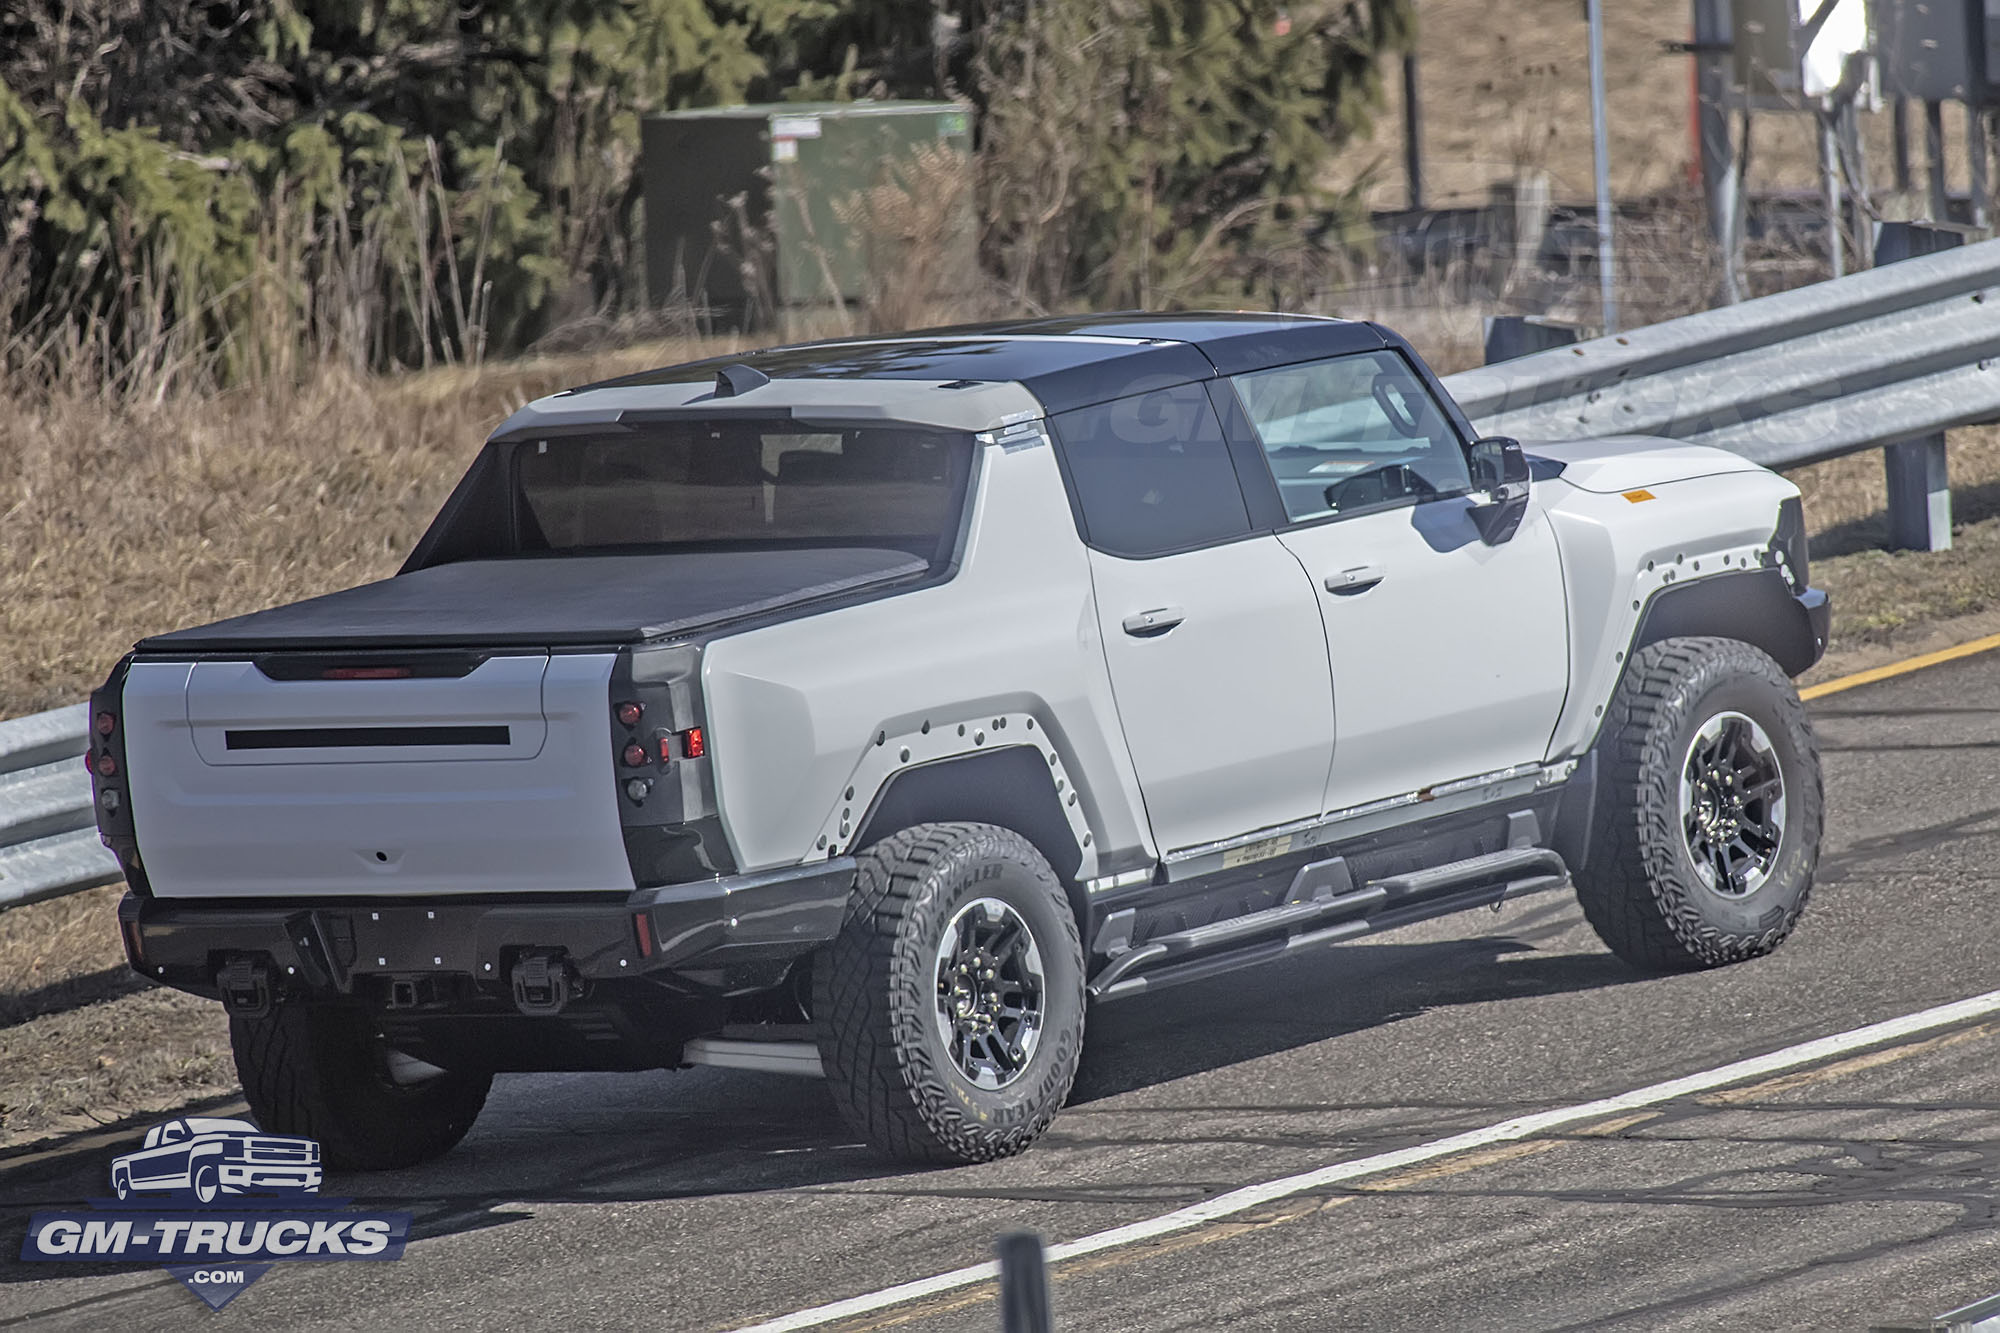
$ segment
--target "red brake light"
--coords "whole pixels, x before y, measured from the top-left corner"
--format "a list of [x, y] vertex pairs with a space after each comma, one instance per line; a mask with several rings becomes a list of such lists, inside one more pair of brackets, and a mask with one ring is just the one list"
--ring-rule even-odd
[[648, 757], [646, 749], [641, 745], [635, 743], [625, 746], [622, 754], [623, 762], [628, 767], [638, 768], [646, 764]]
[[143, 939], [136, 921], [122, 919], [120, 923], [121, 932], [129, 960], [135, 967], [144, 964]]
[[705, 740], [702, 728], [696, 727], [680, 733], [683, 756], [691, 759], [702, 758], [705, 754]]
[[109, 778], [116, 775], [117, 769], [117, 763], [115, 758], [109, 751], [96, 756], [94, 767], [96, 773], [102, 777]]
[[616, 710], [616, 717], [621, 724], [628, 727], [636, 727], [644, 716], [644, 704], [634, 701], [629, 701], [618, 704]]
[[330, 680], [372, 680], [409, 678], [413, 675], [412, 668], [405, 666], [354, 666], [329, 668], [322, 673], [322, 678]]
[[96, 733], [101, 737], [110, 737], [115, 729], [116, 721], [114, 715], [107, 711], [96, 713], [94, 721]]

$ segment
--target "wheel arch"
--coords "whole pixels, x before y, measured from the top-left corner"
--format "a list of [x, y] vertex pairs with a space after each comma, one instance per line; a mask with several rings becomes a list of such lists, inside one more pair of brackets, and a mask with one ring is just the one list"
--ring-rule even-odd
[[1672, 638], [1708, 637], [1734, 639], [1757, 647], [1775, 660], [1787, 675], [1797, 677], [1818, 661], [1824, 649], [1808, 612], [1780, 570], [1769, 568], [1720, 574], [1671, 585], [1657, 592], [1647, 604], [1629, 649], [1626, 666], [1647, 646]]
[[849, 850], [860, 851], [903, 829], [926, 823], [965, 822], [992, 824], [1020, 834], [1050, 863], [1078, 915], [1080, 930], [1085, 919], [1085, 900], [1077, 877], [1084, 856], [1042, 751], [1028, 743], [954, 755], [898, 770], [884, 783], [859, 823]]

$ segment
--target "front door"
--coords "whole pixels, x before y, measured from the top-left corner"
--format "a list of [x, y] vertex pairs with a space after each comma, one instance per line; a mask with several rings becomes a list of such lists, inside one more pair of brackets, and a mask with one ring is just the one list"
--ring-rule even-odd
[[1400, 354], [1387, 349], [1233, 377], [1234, 392], [1267, 460], [1288, 520], [1277, 537], [1299, 560], [1312, 583], [1323, 615], [1335, 697], [1336, 744], [1323, 807], [1335, 811], [1543, 760], [1568, 687], [1568, 642], [1563, 577], [1551, 524], [1535, 504], [1510, 540], [1488, 547], [1473, 524], [1465, 439]]
[[1159, 851], [1180, 850], [1318, 814], [1333, 745], [1332, 689], [1324, 635], [1312, 587], [1295, 557], [1269, 532], [1253, 533], [1234, 468], [1205, 390], [1185, 385], [1055, 417], [1065, 470], [1090, 554], [1098, 621], [1118, 711]]

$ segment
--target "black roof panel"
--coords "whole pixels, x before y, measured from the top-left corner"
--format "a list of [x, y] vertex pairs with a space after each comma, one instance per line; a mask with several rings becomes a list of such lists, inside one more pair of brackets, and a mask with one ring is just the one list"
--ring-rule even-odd
[[737, 353], [638, 373], [580, 387], [572, 391], [700, 382], [728, 364], [746, 364], [776, 379], [867, 378], [1021, 383], [1052, 412], [1065, 411], [1165, 386], [1384, 346], [1383, 336], [1367, 323], [1282, 314], [1117, 312], [1110, 314], [1051, 317], [952, 327], [877, 338], [842, 339]]

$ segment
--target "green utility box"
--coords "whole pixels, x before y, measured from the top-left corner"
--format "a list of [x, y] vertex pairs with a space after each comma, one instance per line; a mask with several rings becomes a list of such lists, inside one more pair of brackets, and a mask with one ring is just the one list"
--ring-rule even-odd
[[[949, 102], [866, 101], [846, 103], [791, 103], [681, 111], [647, 118], [642, 124], [641, 160], [649, 295], [656, 306], [682, 298], [705, 304], [719, 325], [740, 328], [777, 321], [789, 313], [864, 300], [872, 284], [895, 279], [899, 247], [921, 244], [950, 251], [946, 265], [929, 255], [929, 268], [958, 267], [969, 287], [976, 271], [976, 237], [968, 183], [946, 226], [936, 225], [936, 195], [941, 178], [970, 179], [971, 128], [968, 108]], [[914, 235], [907, 220], [923, 216], [926, 235]]]

